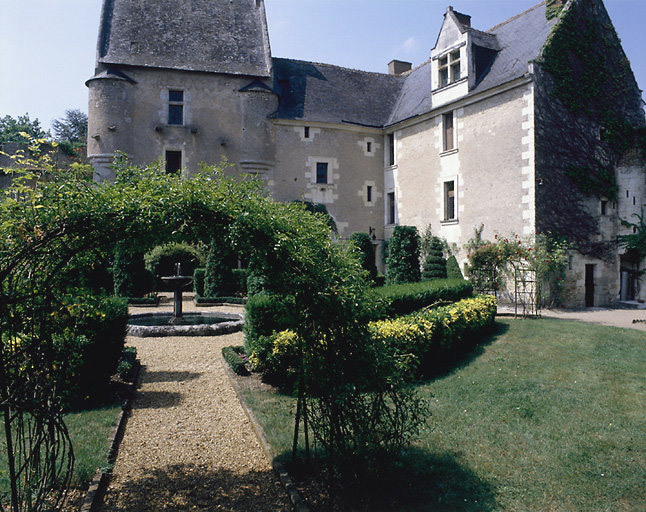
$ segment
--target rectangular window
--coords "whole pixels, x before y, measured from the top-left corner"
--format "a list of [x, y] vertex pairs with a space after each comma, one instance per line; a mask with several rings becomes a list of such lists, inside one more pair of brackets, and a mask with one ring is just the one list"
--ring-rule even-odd
[[449, 79], [448, 58], [444, 57], [439, 59], [438, 64], [438, 68], [439, 80], [438, 78], [439, 87], [443, 87], [449, 84]]
[[369, 184], [366, 188], [366, 201], [368, 202], [372, 202], [372, 186], [369, 186]]
[[372, 142], [368, 141], [366, 144], [366, 149], [368, 153], [371, 153], [372, 151]]
[[454, 141], [454, 118], [453, 111], [442, 115], [443, 133], [443, 150], [448, 151], [454, 149], [455, 146]]
[[177, 90], [169, 90], [168, 117], [168, 125], [184, 125], [183, 114], [183, 104], [184, 98], [183, 91]]
[[316, 167], [316, 184], [328, 184], [328, 162], [317, 162]]
[[388, 199], [387, 203], [388, 207], [387, 216], [387, 224], [395, 224], [395, 193], [390, 191], [387, 195]]
[[392, 134], [388, 134], [388, 138], [389, 158], [389, 165], [391, 166], [395, 165], [395, 146], [394, 133], [390, 133]]
[[455, 220], [455, 181], [450, 181], [448, 182], [444, 182], [444, 220], [447, 221], [451, 220]]
[[304, 138], [309, 139], [310, 137], [310, 128], [309, 126], [305, 126], [304, 129]]
[[180, 171], [182, 166], [182, 151], [174, 151], [168, 150], [165, 154], [165, 158], [166, 164], [165, 168], [167, 173], [176, 173]]
[[460, 71], [460, 50], [450, 53], [450, 81], [451, 83], [455, 82], [459, 80], [461, 76]]
[[607, 213], [607, 204], [608, 202], [604, 200], [602, 200], [601, 203], [601, 215], [606, 215]]

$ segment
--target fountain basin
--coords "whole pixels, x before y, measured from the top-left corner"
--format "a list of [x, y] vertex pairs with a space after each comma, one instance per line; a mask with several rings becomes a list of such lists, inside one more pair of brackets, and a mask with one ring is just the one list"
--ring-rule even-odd
[[234, 313], [201, 313], [187, 313], [182, 316], [182, 323], [169, 324], [173, 321], [174, 314], [168, 313], [147, 313], [130, 315], [127, 331], [127, 335], [139, 337], [193, 336], [213, 336], [232, 333], [242, 330], [243, 322], [243, 315]]

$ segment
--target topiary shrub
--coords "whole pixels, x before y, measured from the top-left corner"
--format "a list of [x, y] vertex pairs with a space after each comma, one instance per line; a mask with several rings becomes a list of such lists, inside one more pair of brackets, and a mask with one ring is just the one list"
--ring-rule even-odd
[[392, 237], [390, 238], [388, 246], [388, 254], [386, 262], [387, 272], [386, 270], [387, 283], [398, 283], [415, 282], [419, 281], [421, 277], [419, 263], [420, 256], [419, 239], [419, 235], [416, 227], [412, 226], [395, 226]]
[[446, 262], [446, 266], [447, 278], [452, 279], [465, 279], [462, 273], [459, 265], [454, 255], [451, 255]]
[[144, 258], [143, 254], [130, 251], [126, 246], [121, 244], [116, 247], [113, 269], [114, 291], [117, 296], [124, 297], [142, 297], [152, 291], [154, 287], [154, 276], [145, 268]]
[[203, 297], [204, 295], [204, 290], [205, 268], [196, 268], [193, 274], [193, 288], [196, 298]]
[[229, 247], [219, 240], [212, 239], [206, 263], [206, 267], [204, 285], [204, 296], [210, 297], [225, 296], [231, 296], [235, 287], [235, 279], [233, 273], [233, 269], [236, 263], [236, 259]]
[[447, 277], [446, 261], [443, 255], [443, 243], [436, 237], [432, 237], [427, 252], [425, 259], [423, 263], [422, 278], [426, 280], [438, 279], [442, 279]]
[[171, 276], [176, 274], [175, 264], [180, 262], [181, 270], [181, 275], [190, 276], [194, 275], [195, 269], [204, 263], [204, 255], [202, 251], [196, 247], [185, 243], [170, 243], [155, 247], [144, 256], [146, 268], [157, 278], [157, 285], [158, 289], [169, 289], [159, 278], [163, 276]]
[[354, 243], [358, 250], [362, 268], [367, 272], [370, 283], [374, 284], [377, 276], [377, 268], [375, 262], [375, 258], [374, 247], [368, 233], [357, 232], [350, 235], [350, 241]]

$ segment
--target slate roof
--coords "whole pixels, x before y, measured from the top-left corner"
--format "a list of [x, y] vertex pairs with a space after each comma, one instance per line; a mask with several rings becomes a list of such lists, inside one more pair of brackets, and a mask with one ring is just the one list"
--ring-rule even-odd
[[405, 80], [402, 76], [360, 71], [332, 65], [278, 58], [273, 58], [274, 78], [274, 90], [280, 97], [280, 105], [273, 117], [277, 118], [336, 123], [347, 123], [379, 127], [383, 126], [394, 106]]
[[[471, 95], [487, 90], [523, 76], [528, 71], [528, 63], [539, 56], [549, 34], [557, 19], [546, 21], [545, 10], [545, 1], [534, 7], [490, 29], [485, 33], [494, 36], [500, 49], [487, 73], [469, 93]], [[431, 61], [429, 60], [409, 72], [395, 107], [385, 124], [390, 125], [427, 112], [433, 108], [431, 96]], [[480, 38], [483, 33], [478, 31]]]
[[271, 57], [264, 6], [261, 0], [104, 0], [97, 49], [97, 61], [103, 64], [118, 64], [267, 77], [270, 73]]

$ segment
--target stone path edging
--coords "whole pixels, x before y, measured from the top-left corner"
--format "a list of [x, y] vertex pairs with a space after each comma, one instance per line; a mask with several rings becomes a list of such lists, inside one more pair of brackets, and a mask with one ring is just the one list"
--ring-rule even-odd
[[257, 421], [253, 412], [248, 405], [228, 363], [224, 361], [225, 372], [234, 389], [240, 403], [245, 413], [251, 424], [266, 457], [271, 464], [274, 471], [278, 476], [289, 497], [294, 508], [295, 512], [309, 512], [309, 510], [299, 493], [291, 477], [282, 463], [276, 460], [274, 451], [268, 441], [263, 428]]
[[[136, 365], [132, 381], [128, 387], [126, 403], [124, 405], [113, 428], [109, 437], [109, 449], [107, 457], [108, 464], [114, 464], [118, 451], [119, 444], [123, 436], [134, 398], [134, 392], [137, 387], [141, 373], [141, 363], [136, 359]], [[79, 512], [93, 512], [98, 509], [102, 501], [104, 493], [109, 482], [110, 472], [103, 471], [98, 468], [89, 486]]]

